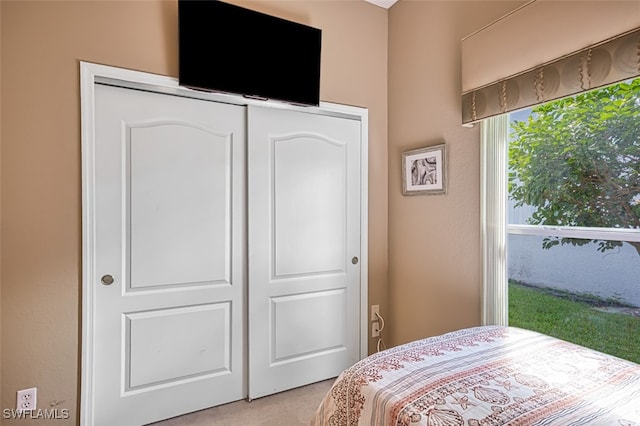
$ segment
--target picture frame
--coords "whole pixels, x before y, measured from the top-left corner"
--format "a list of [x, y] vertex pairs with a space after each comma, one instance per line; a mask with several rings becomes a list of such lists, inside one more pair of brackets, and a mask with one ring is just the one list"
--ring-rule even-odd
[[423, 148], [406, 151], [402, 153], [402, 191], [403, 195], [414, 195], [427, 194], [434, 195], [447, 193], [447, 165], [446, 144], [440, 144]]

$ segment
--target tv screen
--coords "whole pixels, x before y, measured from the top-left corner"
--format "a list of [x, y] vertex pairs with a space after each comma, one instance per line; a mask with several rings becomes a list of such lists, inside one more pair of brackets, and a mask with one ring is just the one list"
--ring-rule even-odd
[[263, 99], [269, 99], [304, 105], [319, 105], [321, 30], [316, 28], [279, 18], [217, 0], [178, 0], [179, 47], [179, 84], [193, 89], [236, 94]]

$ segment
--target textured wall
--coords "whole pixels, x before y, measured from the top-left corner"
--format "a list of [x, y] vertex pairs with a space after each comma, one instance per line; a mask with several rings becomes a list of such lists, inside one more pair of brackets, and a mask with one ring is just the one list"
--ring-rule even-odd
[[[392, 314], [387, 322], [390, 334], [389, 346], [467, 326], [479, 325], [481, 304], [480, 198], [480, 139], [479, 126], [464, 129], [461, 125], [461, 68], [460, 63], [461, 39], [517, 7], [522, 1], [410, 1], [402, 0], [390, 9], [389, 18], [389, 271], [390, 310]], [[448, 194], [403, 196], [401, 192], [401, 152], [444, 142], [448, 146]]]
[[[37, 385], [40, 409], [55, 405], [70, 409], [71, 417], [55, 424], [73, 424], [78, 421], [81, 349], [81, 172], [79, 60], [177, 77], [177, 5], [175, 1], [54, 1], [0, 1], [2, 41], [2, 128], [2, 183], [1, 198], [2, 236], [0, 248], [2, 252], [1, 288], [2, 408], [14, 408], [16, 390]], [[386, 310], [387, 275], [387, 10], [361, 1], [265, 1], [243, 3], [248, 7], [323, 29], [321, 100], [367, 107], [370, 121], [369, 142], [370, 169], [369, 238], [370, 271], [369, 299]], [[18, 424], [39, 424], [43, 422], [34, 420]], [[2, 421], [9, 426], [19, 421]]]

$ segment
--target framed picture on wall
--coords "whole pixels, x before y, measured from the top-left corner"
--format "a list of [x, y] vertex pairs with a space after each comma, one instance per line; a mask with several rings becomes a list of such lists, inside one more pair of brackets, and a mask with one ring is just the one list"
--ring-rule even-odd
[[446, 144], [441, 144], [408, 151], [402, 152], [402, 173], [403, 195], [434, 194], [446, 194], [447, 190], [447, 181]]

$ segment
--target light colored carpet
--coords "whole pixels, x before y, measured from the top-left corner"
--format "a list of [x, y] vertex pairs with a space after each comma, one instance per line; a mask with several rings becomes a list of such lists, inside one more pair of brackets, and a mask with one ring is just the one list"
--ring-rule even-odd
[[335, 379], [331, 379], [254, 400], [250, 402], [243, 400], [219, 406], [159, 422], [153, 424], [153, 426], [239, 426], [296, 426], [309, 425], [322, 399], [333, 383]]

